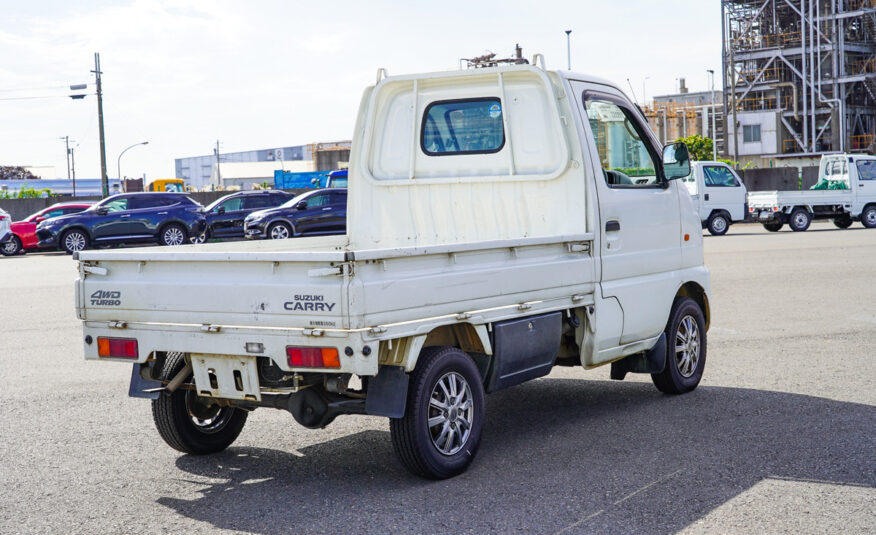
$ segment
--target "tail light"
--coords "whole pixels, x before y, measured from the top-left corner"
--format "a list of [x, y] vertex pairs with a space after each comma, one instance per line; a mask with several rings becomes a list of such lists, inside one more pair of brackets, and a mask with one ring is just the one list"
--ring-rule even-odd
[[773, 206], [772, 209], [773, 212], [777, 212], [779, 211], [779, 207], [777, 206]]
[[137, 359], [139, 355], [138, 348], [138, 343], [136, 339], [112, 338], [98, 337], [98, 353], [99, 357], [117, 358], [126, 358]]
[[755, 210], [755, 208], [750, 206], [748, 210], [750, 212], [748, 213], [753, 213]]
[[328, 368], [340, 368], [339, 354], [337, 348], [304, 347], [286, 346], [286, 353], [289, 367]]

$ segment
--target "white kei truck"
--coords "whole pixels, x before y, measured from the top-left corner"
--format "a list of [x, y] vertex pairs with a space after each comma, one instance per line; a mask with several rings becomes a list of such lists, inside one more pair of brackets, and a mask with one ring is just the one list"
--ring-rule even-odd
[[835, 226], [842, 229], [850, 227], [854, 221], [860, 221], [865, 228], [876, 228], [876, 156], [861, 154], [835, 154], [822, 156], [819, 168], [819, 180], [831, 185], [831, 189], [795, 191], [774, 191], [752, 192], [748, 195], [749, 212], [752, 219], [763, 224], [764, 228], [771, 232], [777, 232], [786, 224], [794, 231], [807, 231], [813, 219], [831, 219]]
[[[338, 415], [363, 414], [390, 417], [391, 440], [400, 462], [415, 475], [439, 480], [464, 472], [477, 453], [485, 418], [485, 394], [547, 375], [555, 365], [593, 368], [610, 364], [612, 379], [623, 379], [628, 372], [649, 373], [659, 391], [677, 395], [695, 389], [703, 374], [709, 318], [709, 273], [703, 264], [702, 226], [681, 178], [691, 173], [687, 149], [682, 143], [661, 148], [636, 106], [612, 83], [576, 73], [546, 71], [542, 55], [535, 55], [538, 63], [391, 77], [379, 69], [376, 84], [363, 91], [350, 160], [347, 235], [77, 253], [79, 276], [75, 284], [76, 312], [83, 322], [85, 359], [133, 363], [129, 395], [150, 398], [158, 434], [173, 448], [191, 455], [223, 451], [238, 437], [250, 411], [264, 406], [288, 411], [303, 427], [324, 428]], [[637, 184], [622, 169], [636, 168]]]
[[718, 236], [726, 234], [732, 223], [744, 221], [748, 212], [746, 199], [747, 191], [743, 183], [731, 167], [720, 161], [696, 161], [692, 163], [691, 174], [683, 179], [690, 193], [695, 208], [702, 222], [703, 228], [708, 230], [710, 234]]

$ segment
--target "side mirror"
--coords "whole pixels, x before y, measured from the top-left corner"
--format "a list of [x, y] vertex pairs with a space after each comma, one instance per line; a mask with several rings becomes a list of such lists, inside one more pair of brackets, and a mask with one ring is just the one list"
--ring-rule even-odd
[[296, 209], [299, 210], [305, 210], [307, 207], [307, 202], [305, 201], [301, 201], [296, 205]]
[[217, 211], [218, 214], [223, 214], [227, 211], [226, 210], [224, 206], [220, 206]]
[[37, 223], [39, 223], [46, 220], [46, 218], [41, 216], [39, 216], [34, 219], [34, 221]]
[[690, 159], [688, 149], [683, 142], [676, 142], [665, 146], [663, 150], [663, 163], [664, 175], [667, 180], [672, 180], [682, 178], [688, 176], [691, 172]]
[[104, 207], [101, 207], [97, 209], [98, 216], [99, 215], [106, 215], [108, 212], [108, 208]]

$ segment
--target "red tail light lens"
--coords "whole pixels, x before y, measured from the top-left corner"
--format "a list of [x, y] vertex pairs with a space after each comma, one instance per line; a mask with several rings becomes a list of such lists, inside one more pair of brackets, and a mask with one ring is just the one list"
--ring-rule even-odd
[[136, 339], [108, 338], [98, 337], [98, 353], [99, 357], [117, 358], [126, 358], [137, 359], [139, 355], [138, 348], [138, 343]]
[[327, 368], [340, 368], [339, 354], [337, 348], [301, 347], [287, 346], [286, 351], [289, 367], [296, 367]]

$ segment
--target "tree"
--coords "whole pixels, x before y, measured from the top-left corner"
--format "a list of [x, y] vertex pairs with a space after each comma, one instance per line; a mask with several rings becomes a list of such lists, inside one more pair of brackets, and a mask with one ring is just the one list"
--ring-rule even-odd
[[678, 139], [676, 142], [682, 142], [686, 144], [692, 160], [711, 160], [713, 153], [713, 140], [710, 138], [705, 138], [697, 134], [695, 134], [690, 136]]

